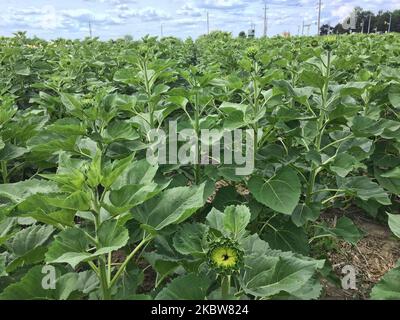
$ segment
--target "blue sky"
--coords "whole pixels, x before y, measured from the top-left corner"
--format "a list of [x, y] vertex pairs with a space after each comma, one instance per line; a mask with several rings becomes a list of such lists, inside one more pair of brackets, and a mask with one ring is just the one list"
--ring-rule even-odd
[[[164, 36], [176, 36], [182, 38], [191, 37], [195, 38], [207, 32], [206, 11], [210, 12], [210, 30], [222, 30], [229, 31], [236, 35], [242, 30], [247, 31], [254, 22], [258, 36], [263, 33], [263, 0], [162, 0], [18, 0], [9, 1], [0, 0], [0, 35], [10, 36], [15, 31], [27, 31], [30, 36], [36, 35], [46, 39], [53, 39], [58, 37], [75, 38], [82, 38], [89, 35], [89, 21], [91, 21], [93, 35], [105, 39], [116, 38], [131, 34], [136, 40], [147, 34], [160, 35], [162, 24]], [[316, 34], [317, 6], [318, 0], [267, 0], [268, 8], [268, 34], [273, 35], [288, 31], [296, 35], [304, 18], [305, 24], [311, 24], [310, 34]], [[341, 0], [331, 1], [323, 0], [322, 22], [336, 23], [342, 20], [357, 6], [374, 11], [400, 9], [400, 0]]]

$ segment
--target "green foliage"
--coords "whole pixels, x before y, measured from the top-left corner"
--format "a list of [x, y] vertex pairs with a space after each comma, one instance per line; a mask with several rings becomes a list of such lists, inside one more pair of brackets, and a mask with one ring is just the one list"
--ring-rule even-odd
[[[321, 213], [334, 208], [345, 213], [350, 206], [356, 206], [377, 218], [387, 218], [394, 236], [399, 236], [400, 142], [398, 35], [352, 35], [340, 37], [247, 39], [222, 32], [213, 32], [196, 40], [146, 37], [139, 41], [128, 39], [104, 42], [97, 39], [45, 41], [27, 38], [25, 34], [0, 39], [0, 257], [0, 299], [317, 299], [321, 296], [324, 261], [310, 257], [319, 241], [344, 240], [355, 246], [363, 235], [349, 217], [343, 216], [330, 226], [320, 218]], [[202, 156], [199, 146], [215, 147], [215, 141], [202, 141], [201, 132], [205, 129], [215, 130], [220, 136], [242, 128], [254, 136], [255, 143], [249, 151], [254, 161], [254, 170], [245, 176], [236, 174], [235, 167], [218, 160], [213, 163], [150, 164], [145, 153], [155, 145], [149, 134], [156, 129], [168, 130], [171, 121], [178, 123], [177, 134], [192, 128], [196, 144], [196, 161]], [[372, 291], [372, 299], [399, 298], [398, 270], [396, 266]], [[55, 267], [56, 290], [43, 290], [43, 268]], [[141, 287], [144, 277], [143, 258], [156, 275], [152, 289]]]

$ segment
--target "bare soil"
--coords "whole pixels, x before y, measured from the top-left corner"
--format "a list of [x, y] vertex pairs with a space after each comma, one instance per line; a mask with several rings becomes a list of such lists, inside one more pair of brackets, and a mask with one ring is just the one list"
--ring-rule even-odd
[[[367, 217], [365, 213], [356, 210], [345, 214], [366, 234], [355, 246], [339, 240], [337, 249], [328, 253], [328, 259], [332, 265], [335, 272], [340, 278], [342, 268], [346, 265], [351, 265], [355, 267], [357, 273], [356, 282], [357, 290], [345, 290], [328, 282], [324, 282], [324, 299], [345, 300], [368, 299], [372, 288], [383, 276], [387, 272], [394, 267], [396, 263], [400, 258], [400, 241], [393, 236], [389, 228]], [[323, 215], [323, 219], [331, 223], [335, 221], [335, 217], [338, 217], [337, 213], [327, 213]]]

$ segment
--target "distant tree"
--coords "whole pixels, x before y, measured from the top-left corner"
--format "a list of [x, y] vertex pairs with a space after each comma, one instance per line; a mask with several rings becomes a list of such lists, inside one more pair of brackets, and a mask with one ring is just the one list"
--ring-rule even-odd
[[320, 31], [320, 35], [327, 35], [334, 31], [332, 30], [335, 29], [328, 24], [324, 24], [323, 26], [322, 24]]
[[245, 31], [241, 31], [239, 34], [239, 37], [242, 38], [246, 38], [246, 32]]
[[348, 33], [348, 30], [344, 29], [341, 23], [337, 24], [333, 29], [333, 33], [336, 34], [341, 34]]
[[133, 41], [133, 39], [132, 35], [125, 35], [124, 38], [125, 41], [129, 42]]
[[392, 22], [391, 31], [396, 32], [400, 32], [400, 9], [392, 12]]
[[[390, 16], [391, 13], [387, 11], [388, 12], [384, 12], [380, 11], [377, 17], [377, 25], [376, 23], [377, 31], [380, 32], [384, 32], [388, 31], [389, 28]], [[393, 23], [393, 18], [392, 20], [392, 25]]]
[[[357, 7], [353, 10], [356, 14], [356, 29], [352, 31], [359, 33], [368, 33], [368, 26], [371, 33], [376, 32], [384, 32], [388, 31], [389, 27], [390, 15], [392, 14], [391, 32], [400, 32], [400, 10], [395, 10], [392, 12], [388, 11], [384, 12], [382, 10], [375, 14], [371, 11], [364, 11], [361, 7]], [[345, 29], [341, 23], [339, 23], [334, 28], [332, 32], [340, 34], [347, 33], [350, 31]], [[321, 34], [324, 34], [321, 29]]]

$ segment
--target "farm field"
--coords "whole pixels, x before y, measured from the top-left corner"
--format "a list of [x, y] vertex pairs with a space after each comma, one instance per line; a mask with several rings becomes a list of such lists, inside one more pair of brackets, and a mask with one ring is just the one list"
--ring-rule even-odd
[[400, 38], [399, 34], [304, 37], [281, 37], [254, 39], [234, 38], [228, 33], [213, 32], [196, 40], [146, 37], [139, 41], [124, 39], [104, 42], [97, 39], [44, 41], [18, 33], [12, 38], [0, 38], [0, 300], [46, 299], [63, 300], [151, 300], [400, 299]]

